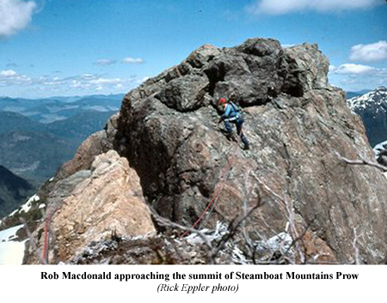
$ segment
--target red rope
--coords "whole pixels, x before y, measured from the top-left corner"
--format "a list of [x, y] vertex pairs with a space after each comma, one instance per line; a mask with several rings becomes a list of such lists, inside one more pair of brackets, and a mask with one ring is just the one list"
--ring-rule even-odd
[[[215, 188], [214, 193], [210, 201], [207, 206], [204, 210], [200, 215], [199, 217], [191, 227], [191, 229], [195, 228], [201, 221], [203, 217], [205, 214], [215, 202], [218, 196], [219, 192], [218, 182], [222, 179], [223, 179], [226, 174], [231, 169], [236, 153], [238, 147], [237, 143], [232, 154], [230, 158], [229, 157], [230, 161], [227, 161], [228, 165], [229, 166], [225, 166], [221, 174], [221, 175], [215, 185]], [[187, 231], [186, 231], [182, 234], [182, 238], [186, 236], [191, 232]]]
[[48, 264], [48, 240], [49, 226], [51, 218], [51, 213], [48, 213], [48, 215], [46, 219], [45, 225], [44, 236], [44, 245], [42, 258], [43, 262], [43, 264]]

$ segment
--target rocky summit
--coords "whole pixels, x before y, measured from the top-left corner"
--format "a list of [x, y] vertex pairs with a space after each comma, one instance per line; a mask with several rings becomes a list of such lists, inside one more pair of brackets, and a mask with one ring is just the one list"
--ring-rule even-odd
[[[373, 159], [373, 153], [365, 134], [365, 130], [360, 118], [348, 109], [343, 91], [330, 85], [327, 78], [329, 59], [314, 45], [305, 44], [283, 49], [278, 41], [270, 39], [250, 39], [240, 45], [228, 49], [205, 45], [194, 51], [181, 63], [148, 80], [125, 96], [119, 114], [110, 119], [104, 132], [89, 139], [79, 150], [75, 158], [61, 169], [46, 195], [49, 206], [57, 205], [58, 209], [51, 220], [56, 240], [56, 251], [50, 252], [61, 261], [69, 261], [73, 255], [81, 263], [79, 256], [96, 246], [98, 239], [114, 231], [124, 237], [151, 234], [154, 230], [147, 207], [152, 207], [160, 216], [170, 221], [169, 225], [213, 229], [220, 223], [230, 227], [229, 232], [239, 256], [254, 256], [253, 263], [259, 263], [260, 255], [269, 261], [275, 257], [267, 252], [275, 247], [284, 254], [293, 252], [292, 261], [298, 263], [383, 263], [387, 256], [387, 233], [385, 226], [387, 215], [387, 180], [377, 168], [364, 165], [349, 165], [341, 159]], [[218, 104], [219, 98], [225, 98], [242, 107], [245, 122], [243, 128], [251, 146], [249, 150], [243, 150], [237, 136], [235, 141], [226, 138], [222, 124], [216, 124], [222, 112]], [[154, 221], [159, 232], [157, 254], [171, 250], [172, 241], [160, 240], [167, 228], [158, 219]], [[119, 243], [108, 254], [122, 254], [123, 248], [137, 246]], [[43, 225], [34, 234], [41, 246]], [[138, 255], [142, 263], [152, 262], [144, 259], [145, 249]], [[64, 186], [67, 181], [80, 178], [75, 185]], [[54, 194], [61, 188], [65, 188], [59, 196]], [[153, 241], [146, 238], [141, 245]], [[179, 238], [177, 247], [184, 247]]]

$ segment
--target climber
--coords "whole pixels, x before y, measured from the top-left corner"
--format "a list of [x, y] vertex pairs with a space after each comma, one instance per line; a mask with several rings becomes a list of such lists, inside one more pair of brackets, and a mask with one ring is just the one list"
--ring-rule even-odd
[[225, 98], [220, 98], [219, 100], [219, 104], [222, 105], [224, 112], [220, 119], [219, 118], [218, 124], [224, 121], [224, 123], [226, 130], [227, 136], [228, 138], [232, 138], [232, 128], [229, 122], [237, 124], [236, 125], [237, 129], [237, 133], [244, 145], [244, 149], [249, 149], [249, 143], [247, 139], [242, 130], [242, 128], [244, 121], [241, 113], [238, 107], [232, 102], [226, 102]]

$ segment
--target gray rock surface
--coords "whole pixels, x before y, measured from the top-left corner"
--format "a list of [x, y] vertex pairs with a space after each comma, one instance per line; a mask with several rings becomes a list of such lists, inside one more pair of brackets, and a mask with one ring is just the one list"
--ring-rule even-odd
[[[372, 151], [367, 141], [364, 128], [359, 117], [352, 115], [346, 105], [345, 94], [342, 90], [330, 86], [327, 79], [329, 60], [318, 49], [316, 45], [303, 45], [282, 49], [279, 42], [271, 39], [250, 39], [237, 47], [220, 49], [206, 45], [193, 52], [180, 64], [149, 80], [125, 96], [118, 121], [115, 149], [128, 159], [139, 175], [143, 191], [149, 203], [162, 215], [174, 221], [190, 226], [197, 220], [216, 192], [218, 197], [211, 215], [201, 225], [213, 226], [217, 220], [228, 221], [262, 197], [262, 206], [245, 222], [249, 237], [257, 239], [270, 238], [284, 230], [289, 223], [295, 226], [294, 232], [308, 240], [304, 244], [305, 258], [317, 260], [325, 254], [328, 260], [343, 263], [356, 262], [355, 245], [359, 250], [361, 263], [379, 263], [387, 257], [386, 211], [387, 183], [382, 174], [374, 168], [362, 166], [350, 166], [339, 160], [337, 154], [354, 160], [359, 156], [372, 159]], [[235, 143], [228, 141], [216, 125], [220, 112], [216, 101], [222, 96], [244, 107], [244, 130], [252, 145], [252, 150], [243, 151]], [[355, 228], [357, 236], [354, 246]], [[287, 202], [287, 209], [281, 199]]]

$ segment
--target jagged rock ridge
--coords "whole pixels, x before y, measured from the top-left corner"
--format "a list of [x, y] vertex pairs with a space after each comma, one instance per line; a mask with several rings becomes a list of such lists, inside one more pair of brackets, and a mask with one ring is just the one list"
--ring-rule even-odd
[[[386, 218], [386, 179], [374, 168], [348, 166], [340, 161], [336, 154], [355, 159], [359, 156], [372, 159], [372, 154], [360, 118], [351, 114], [346, 105], [344, 92], [329, 85], [327, 78], [329, 62], [316, 46], [306, 44], [285, 49], [275, 40], [251, 39], [236, 47], [219, 49], [211, 46], [202, 46], [180, 64], [149, 80], [125, 96], [118, 121], [118, 135], [115, 147], [126, 157], [139, 174], [145, 195], [150, 203], [161, 215], [190, 226], [197, 219], [211, 198], [216, 186], [221, 186], [221, 192], [208, 224], [213, 224], [217, 220], [229, 220], [244, 208], [244, 203], [252, 204], [259, 193], [265, 201], [260, 210], [248, 220], [248, 229], [252, 238], [269, 237], [284, 230], [287, 220], [275, 198], [262, 187], [261, 182], [278, 195], [293, 201], [298, 225], [313, 231], [313, 239], [320, 241], [333, 251], [334, 259], [344, 263], [354, 262], [354, 228], [362, 229], [362, 237], [358, 240], [363, 262], [375, 263], [386, 257], [384, 222]], [[234, 145], [225, 138], [216, 126], [219, 110], [216, 103], [219, 97], [226, 97], [245, 108], [245, 131], [253, 147], [251, 151], [237, 150], [233, 156]], [[224, 180], [218, 184], [222, 169], [232, 157], [232, 168]]]
[[[55, 236], [61, 244], [49, 252], [54, 256], [61, 256], [58, 261], [82, 260], [82, 251], [87, 255], [102, 233], [92, 231], [98, 220], [86, 225], [84, 217], [103, 217], [109, 213], [88, 206], [95, 205], [96, 194], [87, 198], [88, 205], [82, 205], [81, 193], [88, 193], [94, 181], [99, 183], [96, 192], [106, 192], [106, 205], [114, 204], [116, 196], [108, 194], [112, 189], [105, 189], [110, 183], [98, 182], [99, 175], [92, 176], [97, 163], [110, 162], [103, 176], [117, 185], [110, 175], [127, 160], [138, 176], [145, 199], [159, 214], [183, 225], [191, 226], [203, 212], [215, 192], [219, 192], [213, 209], [197, 227], [214, 227], [217, 221], [228, 222], [260, 200], [262, 205], [244, 222], [244, 235], [256, 243], [263, 243], [267, 240], [289, 233], [289, 228], [300, 235], [304, 257], [303, 262], [380, 263], [387, 257], [385, 221], [386, 213], [387, 180], [375, 168], [345, 165], [336, 154], [353, 159], [360, 155], [364, 158], [373, 158], [360, 118], [350, 112], [345, 103], [345, 92], [330, 86], [327, 80], [329, 61], [314, 45], [305, 44], [282, 50], [279, 41], [268, 39], [250, 39], [239, 46], [221, 49], [206, 45], [193, 52], [183, 62], [148, 80], [125, 96], [119, 116], [112, 117], [105, 130], [86, 141], [80, 148], [75, 158], [63, 167], [42, 197], [50, 207], [61, 205], [53, 218]], [[217, 127], [220, 110], [217, 106], [218, 97], [230, 99], [244, 108], [245, 124], [244, 129], [253, 147], [246, 152], [227, 139]], [[67, 215], [66, 202], [83, 208], [73, 217]], [[105, 229], [104, 236], [118, 227], [102, 221], [97, 230]], [[131, 212], [118, 212], [116, 218], [131, 221]], [[144, 204], [138, 203], [145, 221], [150, 218]], [[43, 224], [34, 234], [41, 245]], [[161, 246], [172, 243], [162, 239], [157, 252], [169, 250]], [[26, 263], [35, 262], [31, 249]], [[124, 176], [131, 170], [119, 169], [124, 174], [118, 180], [127, 180]], [[131, 261], [138, 251], [127, 253]], [[108, 150], [112, 145], [121, 157]], [[118, 182], [126, 191], [137, 192]], [[130, 247], [135, 243], [130, 241], [120, 247]], [[73, 227], [71, 232], [65, 231], [68, 225]], [[113, 254], [125, 253], [118, 248]], [[128, 258], [117, 258], [119, 264]], [[149, 222], [147, 231], [154, 230]], [[93, 240], [88, 247], [86, 239]], [[124, 237], [127, 231], [119, 230]], [[359, 252], [359, 258], [355, 253], [355, 247]], [[72, 245], [71, 249], [61, 250]]]

